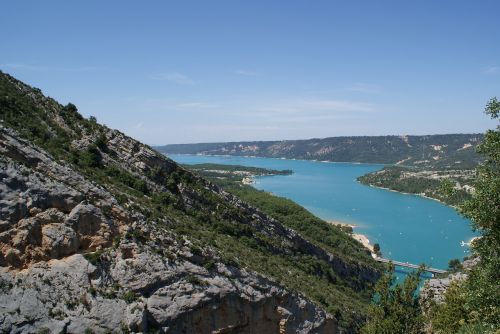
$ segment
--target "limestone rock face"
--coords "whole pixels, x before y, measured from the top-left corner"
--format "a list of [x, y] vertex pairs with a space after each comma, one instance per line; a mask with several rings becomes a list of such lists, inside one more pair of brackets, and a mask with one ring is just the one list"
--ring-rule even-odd
[[444, 294], [451, 284], [456, 281], [462, 281], [468, 276], [464, 273], [455, 273], [457, 274], [452, 274], [445, 278], [437, 278], [429, 279], [422, 290], [421, 296], [422, 300], [426, 300], [426, 298], [432, 298], [435, 302], [440, 303], [444, 300]]
[[87, 202], [91, 200], [105, 209], [114, 208], [116, 213], [125, 213], [111, 194], [86, 179], [70, 168], [55, 161], [43, 151], [17, 138], [7, 128], [0, 131], [0, 152], [2, 156], [0, 163], [0, 176], [3, 182], [0, 183], [0, 227], [0, 266], [7, 266], [13, 268], [22, 268], [37, 261], [55, 259], [83, 251], [90, 251], [111, 245], [113, 239], [119, 232], [119, 228], [123, 226], [123, 219], [114, 219], [112, 212], [107, 218], [100, 208]]
[[107, 144], [111, 150], [115, 153], [115, 160], [121, 161], [128, 166], [132, 166], [142, 173], [145, 173], [151, 170], [151, 166], [161, 166], [162, 170], [169, 172], [173, 171], [176, 168], [174, 163], [159, 156], [157, 152], [146, 146], [141, 144], [120, 132], [116, 130], [109, 130], [107, 135], [109, 138]]
[[[304, 298], [257, 274], [218, 263], [209, 270], [200, 265], [204, 261], [166, 232], [147, 225], [143, 216], [131, 213], [120, 205], [108, 191], [87, 179], [66, 164], [56, 161], [44, 151], [19, 138], [10, 129], [0, 128], [0, 174], [2, 181], [0, 185], [0, 332], [27, 333], [43, 332], [58, 333], [82, 333], [89, 329], [98, 334], [125, 329], [135, 332], [145, 332], [152, 329], [168, 333], [338, 333], [335, 319]], [[117, 134], [114, 143], [123, 163], [128, 163], [138, 170], [148, 171], [158, 158], [154, 152], [138, 147], [125, 137]], [[216, 187], [212, 189], [255, 217], [254, 223], [274, 233], [288, 234], [292, 240], [297, 238], [292, 232]], [[134, 229], [149, 235], [150, 240], [143, 245], [123, 236]], [[186, 204], [197, 205], [196, 194], [186, 191], [182, 194]], [[167, 161], [161, 163], [167, 172], [171, 167]]]
[[[145, 250], [140, 251], [140, 246], [134, 245], [139, 251], [131, 258], [123, 259], [119, 250], [108, 252], [95, 266], [79, 253], [58, 260], [42, 261], [20, 271], [9, 270], [5, 267], [0, 269], [0, 332], [32, 333], [44, 329], [54, 332], [83, 333], [87, 328], [99, 333], [125, 327], [136, 332], [144, 332], [153, 327], [165, 333], [337, 333], [334, 319], [300, 296], [292, 293], [255, 274], [222, 265], [211, 271], [183, 260], [172, 262], [165, 261], [158, 255]], [[147, 276], [151, 269], [157, 270], [155, 275]], [[225, 276], [228, 271], [233, 272], [231, 277]]]
[[[71, 105], [63, 106], [32, 88], [0, 72], [0, 107], [9, 109], [0, 113], [0, 333], [102, 333], [141, 332], [178, 333], [335, 333], [353, 334], [352, 328], [339, 328], [339, 321], [302, 295], [286, 288], [271, 279], [250, 270], [260, 266], [246, 264], [238, 258], [247, 254], [257, 259], [250, 246], [240, 243], [238, 231], [245, 232], [244, 237], [260, 238], [266, 254], [280, 256], [293, 265], [290, 255], [295, 254], [317, 260], [326, 266], [332, 286], [343, 301], [353, 295], [356, 300], [342, 310], [356, 321], [362, 317], [360, 305], [380, 274], [370, 262], [342, 255], [342, 249], [333, 254], [215, 185], [191, 173], [149, 147], [119, 132], [85, 119]], [[38, 131], [30, 132], [19, 119], [30, 122], [32, 115], [39, 124], [29, 123]], [[231, 250], [219, 244], [231, 239]], [[62, 141], [65, 147], [53, 147]], [[19, 111], [23, 117], [12, 116]], [[340, 312], [335, 316], [344, 321]], [[33, 143], [24, 138], [34, 138]], [[39, 146], [45, 147], [53, 156]]]

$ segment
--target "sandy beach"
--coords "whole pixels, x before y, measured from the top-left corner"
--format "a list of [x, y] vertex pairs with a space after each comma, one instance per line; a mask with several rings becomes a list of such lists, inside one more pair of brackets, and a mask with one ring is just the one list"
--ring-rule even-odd
[[374, 254], [374, 251], [373, 246], [370, 242], [368, 238], [364, 235], [362, 234], [358, 234], [354, 233], [353, 232], [352, 237], [361, 243], [368, 249], [369, 249], [372, 254]]
[[[366, 235], [357, 233], [352, 233], [351, 235], [354, 239], [358, 241], [366, 248], [372, 253], [372, 256], [375, 256], [373, 246], [370, 242], [370, 241]], [[347, 223], [338, 221], [328, 221], [329, 224], [336, 225], [346, 226], [350, 227], [354, 229], [355, 228], [359, 226], [351, 223]]]

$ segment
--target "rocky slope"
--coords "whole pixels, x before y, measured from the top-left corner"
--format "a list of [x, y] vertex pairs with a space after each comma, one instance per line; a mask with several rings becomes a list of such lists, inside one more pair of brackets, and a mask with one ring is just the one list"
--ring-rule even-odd
[[463, 261], [459, 270], [452, 272], [446, 274], [441, 277], [434, 278], [427, 280], [422, 288], [421, 293], [421, 302], [426, 303], [434, 302], [439, 304], [443, 302], [445, 293], [452, 283], [457, 282], [464, 281], [467, 277], [470, 270], [479, 263], [480, 259], [478, 257], [474, 257]]
[[157, 152], [117, 131], [101, 126], [93, 119], [84, 119], [71, 104], [63, 106], [10, 76], [0, 72], [0, 290], [0, 331], [18, 333], [144, 332], [155, 331], [168, 333], [354, 333], [364, 318], [374, 282], [379, 278], [379, 269], [360, 244], [338, 229], [327, 231], [338, 236], [338, 247], [325, 249], [207, 181], [180, 167]]

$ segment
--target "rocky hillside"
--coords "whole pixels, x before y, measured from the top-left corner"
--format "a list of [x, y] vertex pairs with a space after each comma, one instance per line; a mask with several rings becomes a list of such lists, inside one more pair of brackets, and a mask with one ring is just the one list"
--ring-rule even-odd
[[325, 231], [324, 243], [309, 239], [209, 182], [177, 165], [159, 153], [119, 132], [98, 124], [95, 118], [84, 119], [72, 103], [64, 106], [8, 75], [0, 73], [0, 331], [18, 333], [89, 333], [130, 332], [195, 333], [355, 333], [365, 317], [373, 286], [379, 275], [379, 269], [364, 248], [334, 225]]
[[451, 134], [447, 135], [405, 136], [338, 137], [319, 139], [252, 142], [205, 143], [197, 144], [175, 144], [162, 146], [155, 148], [163, 153], [180, 154], [232, 155], [241, 156], [252, 156], [342, 162], [380, 163], [430, 168], [474, 168], [481, 159], [475, 152], [475, 146], [481, 141], [483, 134]]

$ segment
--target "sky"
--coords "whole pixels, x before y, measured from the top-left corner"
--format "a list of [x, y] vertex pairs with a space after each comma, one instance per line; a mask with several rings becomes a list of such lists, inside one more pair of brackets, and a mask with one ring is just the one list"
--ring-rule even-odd
[[151, 145], [179, 143], [298, 139], [353, 135], [385, 135], [455, 133], [479, 133], [497, 125], [482, 112], [489, 98], [500, 95], [500, 1], [423, 0], [417, 1], [251, 0], [172, 1], [52, 0], [43, 1], [8, 0], [0, 2], [0, 69], [35, 87], [64, 104], [72, 101], [84, 116], [95, 116], [98, 121]]

